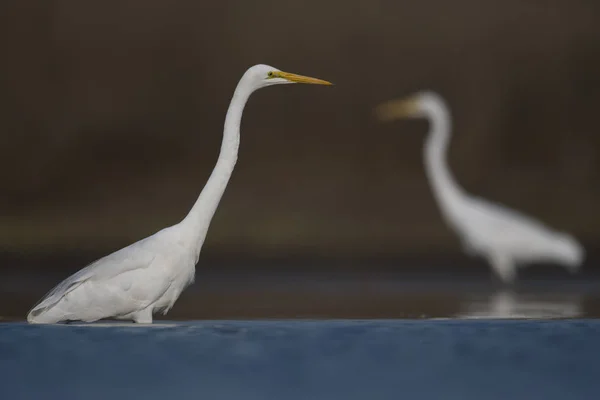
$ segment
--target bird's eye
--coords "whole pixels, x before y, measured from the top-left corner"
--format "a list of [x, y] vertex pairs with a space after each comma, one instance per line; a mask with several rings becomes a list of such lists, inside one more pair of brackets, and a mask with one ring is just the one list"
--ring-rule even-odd
[[274, 75], [273, 71], [269, 71], [271, 72], [267, 72], [269, 73], [267, 74], [269, 78], [272, 78]]

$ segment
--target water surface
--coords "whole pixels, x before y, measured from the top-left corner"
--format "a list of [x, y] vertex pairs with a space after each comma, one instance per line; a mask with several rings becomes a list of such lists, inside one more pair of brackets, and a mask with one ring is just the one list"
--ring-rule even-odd
[[0, 399], [166, 399], [303, 399], [326, 400], [400, 399], [593, 399], [600, 393], [600, 320], [569, 319], [548, 321], [534, 320], [356, 320], [238, 321], [166, 322], [149, 326], [120, 324], [38, 326], [15, 323], [0, 324]]

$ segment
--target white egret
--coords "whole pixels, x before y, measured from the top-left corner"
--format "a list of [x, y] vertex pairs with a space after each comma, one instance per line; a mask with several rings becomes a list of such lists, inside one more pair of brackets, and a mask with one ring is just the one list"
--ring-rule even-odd
[[152, 323], [154, 313], [160, 311], [166, 314], [186, 287], [194, 281], [196, 264], [211, 221], [235, 166], [237, 160], [242, 112], [249, 97], [255, 90], [272, 85], [294, 83], [332, 85], [327, 81], [285, 72], [267, 65], [255, 65], [246, 71], [236, 87], [225, 119], [222, 143], [218, 160], [206, 184], [192, 208], [182, 221], [96, 261], [69, 277], [54, 288], [28, 313], [27, 320], [31, 323], [55, 323], [63, 321], [80, 321], [91, 322], [107, 318], [126, 319], [141, 323]]
[[577, 271], [584, 258], [584, 249], [571, 235], [552, 230], [536, 220], [498, 204], [467, 194], [455, 181], [447, 165], [446, 155], [451, 133], [451, 116], [445, 101], [436, 92], [424, 91], [407, 98], [383, 103], [376, 108], [376, 112], [381, 120], [390, 120], [401, 118], [427, 118], [430, 123], [430, 129], [424, 150], [426, 172], [432, 188], [434, 197], [447, 224], [459, 235], [465, 252], [472, 256], [481, 256], [486, 259], [503, 282], [513, 282], [516, 276], [516, 268], [532, 262], [553, 262], [563, 265], [572, 273]]

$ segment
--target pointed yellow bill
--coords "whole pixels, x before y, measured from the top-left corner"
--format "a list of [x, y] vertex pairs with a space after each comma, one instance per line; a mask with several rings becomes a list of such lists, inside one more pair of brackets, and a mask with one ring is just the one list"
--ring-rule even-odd
[[281, 71], [273, 71], [273, 77], [278, 78], [285, 79], [292, 82], [299, 83], [308, 84], [329, 85], [333, 84], [324, 80], [295, 74]]
[[407, 98], [388, 101], [379, 105], [375, 109], [375, 114], [380, 120], [387, 121], [414, 116], [418, 111], [418, 104], [416, 98], [412, 96]]

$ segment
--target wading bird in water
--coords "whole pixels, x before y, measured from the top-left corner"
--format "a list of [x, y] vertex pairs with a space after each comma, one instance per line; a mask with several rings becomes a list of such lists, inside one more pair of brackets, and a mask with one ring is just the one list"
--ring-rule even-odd
[[255, 90], [272, 85], [296, 83], [327, 85], [332, 84], [319, 79], [288, 73], [266, 65], [255, 65], [246, 71], [237, 85], [225, 118], [222, 143], [219, 157], [210, 177], [192, 208], [182, 221], [96, 261], [66, 279], [49, 292], [27, 315], [29, 323], [55, 323], [63, 321], [78, 321], [91, 322], [107, 318], [132, 320], [138, 323], [152, 323], [153, 313], [161, 311], [166, 314], [186, 287], [194, 281], [196, 264], [211, 221], [232, 173], [237, 160], [240, 135], [240, 127], [243, 110], [248, 99]]
[[439, 94], [428, 91], [423, 91], [407, 98], [383, 103], [376, 108], [376, 113], [381, 120], [392, 120], [400, 118], [425, 118], [429, 120], [430, 129], [424, 148], [424, 157], [427, 176], [431, 184], [434, 197], [447, 224], [459, 234], [465, 253], [474, 256], [481, 256], [486, 259], [500, 278], [505, 282], [513, 282], [516, 276], [516, 268], [525, 264], [535, 262], [554, 262], [564, 266], [571, 272], [577, 272], [584, 258], [584, 249], [571, 235], [555, 231], [527, 216], [498, 204], [468, 194], [456, 183], [448, 167], [446, 158], [451, 132], [451, 118], [447, 105]]

